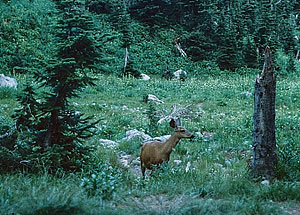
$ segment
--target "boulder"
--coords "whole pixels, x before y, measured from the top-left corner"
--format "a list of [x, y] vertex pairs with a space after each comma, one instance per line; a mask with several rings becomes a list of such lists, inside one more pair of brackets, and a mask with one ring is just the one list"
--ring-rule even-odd
[[163, 135], [165, 136], [155, 137], [150, 139], [144, 140], [145, 141], [141, 142], [141, 145], [143, 145], [149, 142], [157, 141], [161, 142], [165, 142], [172, 136], [170, 135]]
[[125, 168], [129, 168], [130, 166], [130, 162], [132, 158], [131, 157], [133, 156], [126, 154], [127, 153], [120, 151], [122, 152], [118, 153], [119, 158], [120, 162]]
[[148, 75], [142, 73], [141, 76], [141, 80], [147, 81], [151, 79], [150, 78]]
[[187, 72], [181, 69], [178, 70], [173, 73], [173, 74], [176, 79], [180, 80], [181, 79], [185, 79], [187, 75]]
[[172, 136], [170, 135], [162, 135], [164, 136], [156, 137], [153, 139], [156, 141], [165, 142]]
[[118, 147], [119, 144], [116, 142], [111, 140], [105, 139], [100, 139], [99, 142], [99, 144], [105, 147], [113, 149], [117, 147]]
[[122, 141], [133, 141], [135, 140], [144, 141], [152, 139], [152, 137], [151, 136], [146, 134], [143, 132], [136, 130], [138, 129], [132, 129], [134, 130], [130, 130], [126, 132], [126, 137], [123, 138]]
[[17, 88], [18, 84], [16, 80], [16, 79], [8, 77], [3, 74], [0, 74], [0, 87], [4, 87]]

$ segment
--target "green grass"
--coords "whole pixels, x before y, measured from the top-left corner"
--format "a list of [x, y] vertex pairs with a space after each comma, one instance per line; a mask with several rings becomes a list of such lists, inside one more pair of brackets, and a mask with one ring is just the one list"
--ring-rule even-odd
[[[71, 102], [73, 108], [87, 115], [93, 115], [95, 120], [101, 119], [97, 127], [97, 135], [85, 143], [97, 146], [95, 162], [105, 162], [120, 169], [124, 173], [116, 187], [115, 192], [110, 200], [101, 200], [101, 196], [88, 196], [86, 190], [80, 186], [81, 181], [85, 174], [59, 176], [14, 174], [0, 176], [0, 214], [70, 214], [231, 214], [283, 214], [293, 201], [299, 201], [299, 184], [295, 182], [274, 181], [269, 185], [263, 185], [251, 179], [247, 170], [247, 163], [251, 156], [253, 96], [246, 96], [245, 92], [253, 92], [255, 75], [226, 75], [215, 77], [207, 77], [191, 78], [184, 82], [163, 80], [154, 78], [149, 81], [144, 81], [133, 79], [121, 79], [114, 76], [97, 75], [98, 80], [95, 87], [88, 87], [82, 92], [81, 97]], [[165, 114], [170, 113], [174, 104], [181, 108], [192, 103], [190, 115], [182, 118], [182, 124], [192, 132], [211, 133], [212, 138], [204, 138], [198, 137], [192, 142], [184, 140], [180, 143], [171, 155], [171, 160], [168, 165], [163, 167], [164, 171], [155, 173], [153, 177], [144, 180], [129, 171], [121, 168], [117, 157], [120, 150], [132, 155], [134, 160], [138, 156], [140, 149], [139, 142], [122, 142], [118, 149], [105, 149], [97, 145], [99, 138], [119, 141], [124, 137], [127, 130], [136, 129], [147, 132], [149, 120], [146, 113], [148, 105], [142, 101], [145, 94], [154, 94], [165, 103], [155, 106], [157, 110]], [[277, 84], [276, 111], [277, 141], [278, 145], [288, 144], [291, 139], [298, 145], [300, 139], [299, 112], [299, 77], [295, 76], [278, 77]], [[0, 108], [2, 118], [9, 120], [13, 110], [17, 105], [14, 90], [0, 89], [7, 94], [0, 99]], [[158, 126], [157, 135], [171, 134], [172, 130], [169, 126], [167, 121]], [[189, 161], [191, 165], [189, 172], [184, 171]], [[26, 77], [19, 76], [18, 81], [22, 84]], [[178, 165], [174, 164], [175, 159], [183, 161]], [[201, 109], [196, 104], [203, 103]]]

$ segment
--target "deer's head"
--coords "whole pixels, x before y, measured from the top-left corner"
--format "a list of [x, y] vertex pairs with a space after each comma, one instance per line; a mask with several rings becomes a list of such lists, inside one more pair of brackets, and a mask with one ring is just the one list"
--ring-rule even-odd
[[176, 121], [173, 119], [171, 119], [170, 124], [171, 127], [174, 128], [174, 131], [176, 135], [180, 138], [189, 138], [191, 139], [195, 137], [192, 133], [183, 127], [181, 127], [181, 124], [180, 119], [176, 119]]

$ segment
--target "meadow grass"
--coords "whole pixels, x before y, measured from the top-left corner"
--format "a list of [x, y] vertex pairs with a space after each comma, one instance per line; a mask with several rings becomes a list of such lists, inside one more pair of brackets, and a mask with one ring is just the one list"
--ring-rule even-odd
[[[248, 167], [251, 155], [253, 102], [253, 93], [255, 74], [242, 75], [234, 74], [216, 76], [191, 77], [185, 82], [174, 80], [169, 81], [154, 78], [149, 81], [143, 81], [131, 78], [123, 79], [114, 76], [96, 75], [98, 79], [95, 86], [84, 89], [79, 99], [72, 100], [71, 104], [74, 109], [100, 120], [97, 126], [97, 134], [85, 143], [97, 146], [94, 156], [96, 162], [109, 164], [124, 173], [119, 179], [121, 183], [108, 182], [115, 186], [114, 192], [109, 201], [103, 199], [101, 195], [89, 196], [86, 191], [81, 185], [82, 180], [87, 174], [85, 169], [82, 173], [61, 176], [14, 174], [0, 176], [0, 191], [1, 195], [0, 204], [0, 214], [161, 214], [284, 214], [287, 207], [300, 199], [298, 192], [300, 185], [294, 181], [273, 181], [268, 185], [263, 185], [249, 176]], [[133, 174], [121, 165], [118, 159], [118, 152], [123, 151], [131, 155], [134, 159], [138, 157], [140, 149], [139, 142], [122, 142], [117, 149], [109, 149], [98, 146], [98, 139], [108, 139], [118, 141], [124, 137], [127, 130], [134, 129], [149, 132], [149, 120], [147, 114], [148, 104], [143, 101], [143, 95], [154, 94], [165, 103], [154, 106], [161, 115], [170, 113], [174, 104], [181, 108], [191, 104], [189, 114], [181, 119], [183, 125], [192, 132], [201, 132], [203, 137], [197, 136], [193, 142], [184, 140], [179, 144], [171, 155], [171, 160], [168, 165], [163, 166], [163, 171], [156, 171], [153, 177], [142, 180], [139, 175]], [[277, 145], [282, 146], [288, 144], [292, 141], [298, 144], [300, 139], [299, 112], [299, 77], [295, 76], [277, 77], [276, 118], [276, 127]], [[16, 101], [16, 91], [1, 88], [0, 93], [1, 97], [0, 102], [1, 117], [11, 122], [10, 116], [18, 105]], [[155, 134], [160, 135], [171, 134], [172, 130], [167, 122], [163, 122], [158, 128]], [[183, 161], [178, 165], [173, 162], [174, 159]], [[187, 163], [192, 164], [186, 172]], [[19, 77], [21, 83], [23, 78]]]

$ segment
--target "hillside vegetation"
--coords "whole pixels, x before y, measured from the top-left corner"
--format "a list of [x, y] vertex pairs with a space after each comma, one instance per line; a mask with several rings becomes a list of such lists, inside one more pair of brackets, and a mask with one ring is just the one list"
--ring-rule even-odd
[[[0, 71], [6, 75], [16, 78], [19, 84], [17, 89], [2, 87], [0, 91], [0, 136], [10, 133], [9, 137], [0, 139], [0, 214], [37, 215], [42, 214], [203, 214], [299, 214], [300, 165], [299, 86], [299, 63], [296, 57], [299, 44], [295, 38], [299, 33], [299, 3], [295, 1], [275, 3], [247, 1], [141, 1], [96, 0], [80, 1], [84, 6], [73, 7], [81, 23], [73, 23], [72, 13], [64, 13], [71, 16], [63, 21], [62, 7], [73, 1], [27, 0], [13, 0], [0, 2]], [[252, 178], [249, 172], [252, 153], [253, 105], [253, 92], [256, 75], [261, 72], [263, 58], [262, 51], [267, 44], [273, 48], [277, 79], [276, 104], [276, 139], [278, 147], [279, 159], [274, 180]], [[158, 124], [158, 120], [170, 114], [174, 108], [181, 111], [181, 124], [196, 136], [193, 141], [183, 140], [172, 151], [170, 162], [142, 180], [139, 159], [142, 139], [125, 139], [127, 131], [135, 129], [153, 137], [163, 136], [173, 132], [168, 120]], [[68, 32], [87, 32], [83, 39], [89, 58], [75, 60], [62, 51], [64, 47], [81, 47], [72, 36], [62, 41], [65, 24], [69, 22], [77, 25]], [[63, 133], [54, 133], [62, 136], [49, 150], [40, 139], [50, 134], [44, 126], [58, 108], [62, 108], [59, 117]], [[52, 95], [60, 96], [58, 92], [67, 92], [71, 95], [56, 107], [51, 102]], [[172, 73], [180, 69], [188, 73], [180, 79], [172, 78]], [[149, 94], [155, 95], [163, 103], [157, 104], [147, 100]], [[116, 145], [112, 147], [101, 143], [101, 139], [115, 141]], [[58, 83], [68, 83], [70, 88], [60, 91]], [[140, 73], [148, 74], [151, 80], [145, 81], [140, 79]], [[129, 52], [128, 63], [124, 70], [125, 49]], [[63, 79], [59, 74], [70, 73], [71, 77]], [[66, 73], [59, 73], [61, 65], [65, 65]], [[76, 81], [80, 89], [72, 88], [72, 81]], [[178, 43], [187, 56], [183, 56], [177, 47]], [[269, 24], [261, 23], [266, 16]], [[275, 30], [275, 23], [281, 27]], [[277, 13], [268, 13], [272, 9]], [[287, 26], [291, 31], [283, 30]]]

